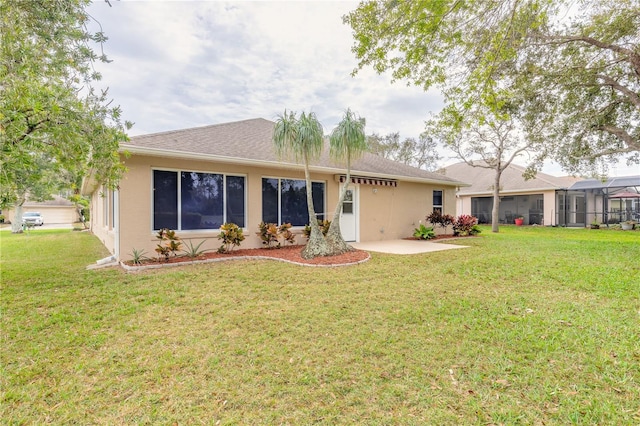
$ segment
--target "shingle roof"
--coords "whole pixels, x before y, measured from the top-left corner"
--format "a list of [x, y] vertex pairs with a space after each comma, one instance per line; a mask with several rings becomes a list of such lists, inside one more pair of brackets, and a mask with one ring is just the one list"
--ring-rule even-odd
[[28, 200], [24, 203], [23, 207], [28, 208], [35, 208], [43, 206], [50, 206], [69, 207], [73, 207], [74, 203], [69, 200], [57, 195], [53, 195], [53, 199], [42, 201], [34, 201]]
[[[527, 168], [512, 163], [503, 172], [501, 176], [501, 192], [508, 192], [542, 190], [550, 190], [568, 188], [579, 179], [571, 176], [557, 177], [540, 172], [537, 173], [535, 178], [526, 181], [522, 175]], [[493, 170], [481, 167], [473, 167], [463, 162], [444, 167], [445, 176], [466, 182], [470, 182], [471, 186], [461, 188], [459, 194], [488, 194], [492, 193], [494, 183], [495, 175]]]
[[[301, 168], [301, 165], [292, 160], [278, 158], [273, 147], [272, 136], [275, 123], [265, 119], [259, 118], [247, 120], [151, 134], [132, 137], [129, 142], [121, 144], [121, 150], [134, 154], [206, 159], [247, 164], [260, 164], [283, 168]], [[384, 177], [416, 181], [435, 182], [452, 185], [464, 185], [456, 179], [395, 162], [367, 152], [362, 158], [352, 163], [352, 174], [375, 177]], [[336, 173], [344, 172], [344, 166], [329, 160], [327, 143], [326, 148], [321, 158], [311, 166], [312, 170]]]

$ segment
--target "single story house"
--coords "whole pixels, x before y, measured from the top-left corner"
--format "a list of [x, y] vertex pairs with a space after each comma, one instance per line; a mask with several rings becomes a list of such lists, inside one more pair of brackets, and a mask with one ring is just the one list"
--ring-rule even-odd
[[[256, 234], [259, 222], [292, 223], [294, 233], [300, 234], [308, 220], [304, 173], [304, 167], [292, 160], [278, 158], [272, 145], [274, 122], [259, 118], [241, 121], [132, 137], [120, 146], [127, 171], [115, 192], [108, 189], [87, 178], [83, 184], [83, 194], [91, 196], [91, 230], [117, 259], [128, 259], [135, 248], [153, 256], [157, 241], [154, 235], [162, 228], [174, 229], [182, 240], [190, 240], [195, 244], [205, 241], [202, 248], [216, 249], [220, 246], [219, 227], [226, 222], [233, 222], [243, 228], [246, 239], [242, 244], [243, 249], [261, 247], [261, 241]], [[354, 242], [393, 239], [411, 236], [415, 227], [435, 208], [454, 215], [456, 189], [464, 184], [456, 179], [394, 162], [372, 154], [366, 154], [352, 164], [351, 186], [344, 205], [341, 226], [345, 240]], [[337, 201], [340, 182], [345, 178], [344, 165], [334, 163], [328, 158], [328, 147], [321, 158], [310, 166], [314, 207], [320, 219], [330, 219]], [[297, 243], [304, 244], [305, 238], [298, 234]]]
[[[41, 213], [45, 224], [71, 224], [80, 220], [78, 211], [74, 203], [65, 198], [55, 194], [52, 199], [40, 202], [27, 200], [23, 205], [23, 214], [27, 212], [37, 212]], [[14, 209], [5, 209], [2, 213], [5, 217], [5, 222], [13, 222], [15, 213]]]
[[[499, 223], [513, 224], [516, 217], [524, 217], [524, 224], [534, 224], [550, 226], [563, 225], [567, 222], [565, 216], [561, 211], [565, 206], [575, 202], [575, 194], [566, 192], [568, 188], [574, 184], [580, 179], [573, 177], [557, 177], [539, 172], [534, 178], [527, 180], [522, 176], [526, 168], [512, 163], [503, 172], [501, 176], [500, 192]], [[477, 217], [480, 223], [492, 223], [493, 192], [495, 172], [490, 169], [479, 167], [474, 167], [462, 162], [445, 167], [441, 172], [446, 176], [460, 181], [471, 182], [470, 186], [460, 188], [457, 194], [456, 210], [458, 215], [463, 214], [469, 214]]]

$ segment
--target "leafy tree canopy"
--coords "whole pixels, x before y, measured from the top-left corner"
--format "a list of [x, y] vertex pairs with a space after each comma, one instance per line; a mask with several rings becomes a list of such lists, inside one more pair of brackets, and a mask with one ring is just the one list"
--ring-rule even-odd
[[84, 11], [90, 0], [0, 0], [0, 139], [2, 154], [0, 161], [0, 184], [2, 205], [21, 205], [27, 197], [37, 200], [47, 198], [59, 184], [73, 184], [80, 177], [92, 174], [99, 182], [115, 186], [123, 170], [118, 153], [119, 142], [126, 139], [125, 129], [132, 123], [122, 122], [120, 108], [111, 106], [106, 91], [98, 91], [91, 85], [101, 78], [92, 65], [97, 61], [108, 61], [103, 53], [97, 54], [90, 46], [95, 43], [103, 44], [107, 37], [101, 32], [91, 34], [86, 27], [91, 17]]
[[442, 158], [437, 151], [438, 142], [430, 136], [426, 132], [421, 134], [418, 139], [408, 137], [401, 141], [399, 132], [395, 132], [383, 136], [376, 134], [368, 135], [367, 140], [370, 151], [375, 154], [388, 159], [430, 171], [435, 171], [439, 169], [439, 162]]
[[507, 0], [498, 2], [453, 0], [407, 2], [388, 0], [364, 2], [343, 19], [353, 28], [355, 41], [353, 51], [359, 60], [358, 69], [370, 66], [380, 73], [391, 71], [394, 79], [403, 79], [427, 89], [435, 85], [443, 91], [447, 105], [463, 114], [474, 104], [480, 104], [491, 113], [503, 113], [503, 105], [517, 100], [517, 109], [526, 137], [545, 143], [538, 160], [550, 155], [571, 171], [585, 170], [604, 160], [626, 154], [629, 160], [637, 162], [640, 149], [640, 51], [638, 47], [640, 16], [640, 2], [636, 0], [621, 0], [614, 2], [606, 0]]

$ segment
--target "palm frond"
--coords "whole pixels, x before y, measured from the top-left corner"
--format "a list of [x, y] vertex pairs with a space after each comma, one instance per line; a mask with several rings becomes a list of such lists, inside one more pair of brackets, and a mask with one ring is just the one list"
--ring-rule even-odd
[[324, 144], [324, 136], [323, 127], [316, 117], [315, 113], [311, 112], [306, 115], [303, 111], [298, 122], [299, 150], [306, 153], [307, 158], [311, 160], [319, 158], [322, 153]]
[[341, 161], [345, 160], [349, 163], [351, 159], [356, 159], [369, 149], [366, 141], [365, 128], [365, 119], [359, 117], [348, 108], [342, 120], [332, 132], [330, 136], [330, 155], [334, 160]]
[[287, 112], [286, 109], [283, 114], [278, 116], [274, 127], [273, 138], [274, 145], [276, 152], [279, 157], [284, 157], [291, 153], [298, 159], [295, 147], [298, 136], [298, 120], [296, 119], [295, 112], [291, 111]]

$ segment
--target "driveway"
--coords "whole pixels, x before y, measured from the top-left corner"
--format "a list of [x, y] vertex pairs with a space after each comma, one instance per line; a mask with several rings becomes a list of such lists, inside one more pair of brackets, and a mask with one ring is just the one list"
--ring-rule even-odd
[[[73, 224], [46, 224], [46, 223], [42, 226], [37, 226], [31, 229], [33, 231], [52, 229], [73, 229]], [[11, 231], [11, 225], [9, 224], [2, 224], [0, 231]]]
[[410, 240], [399, 239], [395, 240], [370, 242], [348, 243], [355, 248], [367, 251], [392, 254], [415, 254], [439, 251], [464, 248], [469, 247], [466, 246], [442, 243], [419, 240]]

